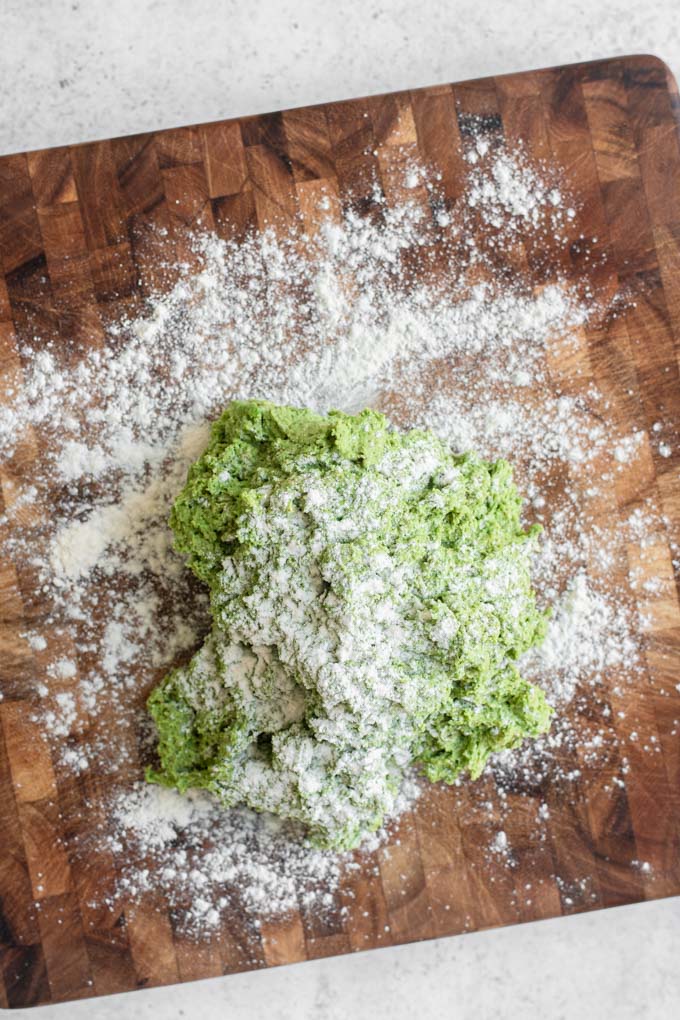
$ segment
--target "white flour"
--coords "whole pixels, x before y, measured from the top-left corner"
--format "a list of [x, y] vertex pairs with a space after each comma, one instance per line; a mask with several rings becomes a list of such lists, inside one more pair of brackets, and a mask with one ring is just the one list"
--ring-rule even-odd
[[634, 668], [639, 662], [639, 643], [634, 635], [631, 616], [626, 607], [590, 587], [585, 572], [579, 571], [569, 582], [563, 594], [554, 607], [554, 613], [546, 640], [543, 645], [526, 656], [524, 669], [527, 676], [551, 676], [551, 699], [556, 707], [569, 701], [578, 685], [601, 682], [608, 670], [618, 668], [624, 670]]
[[[181, 926], [188, 934], [201, 935], [217, 926], [226, 909], [246, 910], [252, 917], [253, 927], [259, 928], [258, 916], [281, 914], [301, 906], [320, 912], [330, 910], [335, 904], [334, 894], [342, 875], [368, 866], [366, 861], [359, 863], [353, 854], [322, 851], [307, 846], [303, 830], [272, 815], [259, 815], [244, 809], [225, 810], [209, 795], [200, 792], [183, 796], [172, 790], [140, 783], [117, 797], [110, 806], [113, 823], [97, 838], [122, 861], [117, 896], [124, 900], [152, 896], [171, 888], [173, 905], [182, 912]], [[396, 808], [398, 814], [410, 809], [421, 790], [412, 778], [405, 783]], [[382, 830], [372, 836], [363, 853], [374, 851], [390, 837], [388, 831]]]
[[[193, 262], [138, 315], [110, 327], [103, 344], [75, 362], [36, 336], [0, 410], [0, 453], [8, 467], [1, 535], [3, 555], [35, 573], [50, 608], [43, 627], [25, 636], [36, 659], [36, 709], [61, 769], [107, 773], [115, 793], [108, 826], [86, 845], [91, 855], [101, 843], [124, 855], [121, 893], [136, 899], [154, 892], [182, 910], [189, 931], [214, 928], [224, 907], [217, 889], [237, 886], [247, 909], [287, 910], [310, 884], [321, 904], [340, 880], [341, 860], [309, 851], [244, 812], [218, 816], [200, 800], [184, 801], [143, 787], [130, 794], [130, 777], [138, 776], [139, 732], [145, 733], [144, 692], [202, 637], [208, 621], [206, 599], [172, 549], [166, 515], [189, 466], [206, 442], [206, 422], [233, 397], [258, 397], [326, 410], [377, 406], [402, 426], [427, 425], [456, 447], [511, 459], [531, 517], [547, 528], [536, 577], [544, 602], [558, 604], [548, 641], [530, 667], [561, 711], [595, 681], [626, 680], [639, 668], [637, 623], [618, 593], [598, 581], [620, 536], [582, 511], [586, 503], [624, 471], [647, 441], [644, 433], [621, 434], [589, 374], [588, 358], [573, 359], [583, 344], [581, 328], [602, 311], [586, 277], [567, 287], [554, 272], [548, 285], [538, 285], [529, 268], [502, 269], [523, 238], [544, 247], [548, 261], [571, 242], [578, 203], [566, 194], [555, 168], [530, 166], [523, 155], [492, 149], [482, 140], [468, 150], [468, 189], [450, 211], [438, 194], [437, 173], [415, 165], [405, 173], [410, 199], [369, 221], [348, 213], [340, 222], [330, 216], [331, 200], [321, 202], [321, 227], [312, 239], [296, 228], [281, 238], [268, 231], [237, 244], [199, 233], [193, 239]], [[545, 775], [559, 768], [552, 750], [578, 746], [579, 735], [560, 716], [552, 734], [537, 749], [503, 756], [498, 775]], [[29, 442], [33, 432], [46, 452], [18, 482], [12, 478], [12, 453]], [[217, 826], [220, 834], [209, 854], [199, 853], [203, 838]], [[562, 388], [561, 359], [578, 366]], [[669, 445], [660, 434], [654, 438], [663, 457]], [[415, 197], [425, 193], [435, 215]]]

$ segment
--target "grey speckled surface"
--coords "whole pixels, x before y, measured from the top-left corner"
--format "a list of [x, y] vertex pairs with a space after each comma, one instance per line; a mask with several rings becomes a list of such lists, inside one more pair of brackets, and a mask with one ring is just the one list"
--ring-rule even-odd
[[[317, 0], [95, 0], [0, 0], [0, 153], [66, 143], [424, 84], [631, 52], [655, 52], [680, 72], [680, 22], [676, 0], [542, 0], [477, 0], [404, 2], [363, 0], [325, 4]], [[346, 1020], [405, 1020], [425, 1016], [455, 1020], [502, 1018], [655, 1020], [675, 1015], [680, 997], [680, 899], [593, 914], [164, 989], [12, 1014], [44, 1020], [96, 1020], [197, 1017], [201, 1020]]]
[[680, 69], [680, 22], [676, 0], [531, 0], [475, 0], [400, 2], [396, 0], [352, 0], [330, 3], [317, 0], [155, 0], [0, 0], [0, 152], [73, 142], [402, 88], [631, 52], [655, 51]]

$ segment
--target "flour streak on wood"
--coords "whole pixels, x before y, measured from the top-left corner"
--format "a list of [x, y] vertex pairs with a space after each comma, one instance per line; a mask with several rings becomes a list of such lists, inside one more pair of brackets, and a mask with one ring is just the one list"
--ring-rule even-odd
[[[613, 294], [622, 287], [635, 299], [622, 316], [586, 329], [574, 354], [550, 366], [554, 379], [569, 393], [588, 378], [609, 398], [615, 421], [648, 434], [660, 414], [680, 432], [680, 147], [678, 94], [668, 70], [652, 57], [633, 57], [433, 88], [0, 158], [0, 347], [2, 366], [13, 372], [34, 335], [79, 349], [103, 343], [105, 320], [136, 310], [160, 282], [152, 228], [165, 228], [165, 262], [189, 256], [185, 231], [199, 223], [235, 240], [254, 228], [284, 228], [300, 217], [310, 233], [317, 229], [321, 189], [331, 218], [350, 205], [364, 215], [380, 217], [374, 186], [377, 180], [389, 205], [402, 200], [402, 169], [414, 156], [438, 167], [445, 202], [455, 204], [466, 176], [461, 146], [473, 131], [524, 144], [530, 156], [563, 164], [568, 185], [583, 203], [579, 216], [600, 293]], [[264, 926], [255, 944], [238, 916], [229, 917], [212, 944], [195, 944], [175, 932], [171, 916], [143, 908], [126, 917], [93, 905], [93, 891], [112, 884], [116, 861], [102, 857], [105, 873], [69, 857], [60, 840], [64, 824], [88, 798], [97, 777], [62, 778], [32, 722], [31, 683], [38, 662], [18, 634], [41, 621], [30, 564], [0, 566], [0, 866], [0, 1006], [18, 1007], [198, 978], [680, 893], [680, 699], [660, 695], [679, 683], [680, 609], [668, 544], [660, 541], [641, 562], [636, 547], [622, 545], [615, 555], [615, 580], [623, 586], [631, 568], [660, 580], [662, 597], [638, 603], [647, 621], [646, 676], [623, 693], [611, 691], [612, 718], [634, 709], [662, 750], [655, 755], [631, 748], [625, 788], [609, 782], [621, 763], [613, 759], [595, 769], [584, 760], [572, 796], [551, 801], [544, 843], [533, 838], [537, 804], [530, 789], [510, 793], [505, 827], [516, 858], [515, 869], [495, 868], [483, 851], [484, 837], [463, 787], [455, 794], [435, 788], [401, 825], [400, 843], [375, 854], [372, 867], [349, 875], [340, 896], [349, 913], [324, 920], [305, 910]], [[635, 465], [588, 511], [610, 520], [653, 498], [680, 537], [680, 489], [677, 441], [669, 459], [648, 442]], [[11, 463], [15, 479], [41, 454], [30, 436]], [[542, 253], [529, 238], [512, 256], [541, 275]], [[566, 278], [581, 272], [582, 248], [573, 247], [559, 266]], [[633, 858], [650, 862], [654, 880], [629, 868]], [[426, 191], [409, 193], [430, 214]], [[0, 476], [3, 498], [10, 499], [11, 477]]]

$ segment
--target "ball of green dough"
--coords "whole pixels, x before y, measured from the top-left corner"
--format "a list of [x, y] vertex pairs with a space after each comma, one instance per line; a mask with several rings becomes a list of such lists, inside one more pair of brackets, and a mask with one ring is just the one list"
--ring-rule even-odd
[[148, 705], [157, 727], [160, 769], [148, 771], [148, 779], [181, 789], [206, 788], [228, 806], [243, 804], [304, 823], [315, 846], [343, 849], [356, 847], [392, 810], [406, 767], [416, 762], [432, 781], [452, 782], [461, 772], [477, 778], [491, 753], [515, 745], [548, 729], [551, 711], [541, 690], [520, 676], [517, 659], [544, 636], [546, 616], [537, 609], [529, 571], [538, 528], [523, 529], [520, 518], [521, 503], [507, 462], [488, 462], [472, 454], [455, 455], [428, 430], [399, 432], [377, 411], [318, 413], [259, 401], [233, 402], [213, 426], [210, 444], [191, 470], [170, 516], [177, 546], [196, 575], [210, 587], [213, 627], [206, 641], [186, 667], [172, 671], [151, 694]]

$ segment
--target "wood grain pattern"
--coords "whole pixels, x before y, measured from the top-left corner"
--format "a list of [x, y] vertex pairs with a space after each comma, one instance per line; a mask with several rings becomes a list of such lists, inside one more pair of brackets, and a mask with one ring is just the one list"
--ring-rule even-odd
[[[22, 345], [37, 334], [74, 349], [103, 342], [104, 321], [137, 307], [158, 281], [149, 227], [167, 228], [165, 260], [184, 253], [182, 228], [203, 224], [226, 238], [241, 238], [250, 228], [285, 227], [300, 218], [313, 233], [322, 191], [331, 217], [350, 205], [364, 215], [381, 217], [375, 182], [388, 204], [400, 201], [400, 169], [414, 154], [440, 169], [442, 202], [454, 209], [465, 175], [461, 144], [474, 131], [524, 144], [531, 157], [559, 161], [580, 201], [579, 226], [589, 241], [597, 287], [609, 295], [625, 284], [636, 300], [622, 315], [584, 329], [575, 352], [551, 362], [551, 375], [565, 392], [576, 392], [590, 378], [610, 401], [615, 422], [646, 431], [662, 416], [680, 436], [680, 101], [669, 69], [653, 57], [631, 57], [432, 88], [0, 158], [0, 377], [20, 362]], [[621, 544], [615, 555], [614, 577], [624, 588], [630, 571], [657, 579], [660, 593], [650, 600], [640, 588], [637, 603], [646, 621], [646, 675], [634, 689], [609, 692], [613, 724], [631, 708], [661, 749], [653, 755], [628, 743], [629, 769], [622, 787], [610, 782], [621, 762], [574, 760], [582, 775], [569, 791], [521, 788], [508, 791], [504, 824], [515, 856], [515, 868], [502, 868], [481, 851], [494, 827], [466, 791], [434, 788], [400, 825], [399, 838], [346, 879], [339, 898], [346, 910], [323, 920], [306, 909], [262, 926], [259, 940], [247, 934], [239, 917], [229, 918], [213, 943], [196, 945], [174, 932], [172, 916], [143, 908], [117, 917], [93, 905], [93, 890], [112, 881], [114, 860], [102, 875], [68, 853], [62, 819], [74, 815], [98, 777], [60, 778], [32, 720], [30, 677], [41, 662], [16, 636], [41, 616], [30, 565], [0, 565], [0, 815], [0, 1005], [12, 1008], [181, 981], [564, 914], [680, 893], [680, 695], [667, 696], [680, 684], [680, 586], [668, 543], [660, 538], [641, 560], [638, 546]], [[612, 490], [594, 500], [591, 512], [616, 520], [652, 497], [680, 539], [679, 443], [667, 459], [647, 439], [634, 466], [621, 471]], [[16, 452], [10, 470], [18, 478], [39, 453], [30, 436]], [[512, 256], [541, 273], [542, 254], [529, 240]], [[573, 247], [560, 267], [567, 276], [580, 270], [582, 252]], [[545, 798], [551, 817], [538, 836], [535, 810]], [[12, 502], [12, 475], [0, 476], [3, 501]], [[426, 192], [409, 192], [431, 215]], [[634, 859], [650, 862], [649, 873], [630, 868]]]

